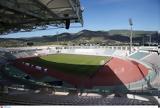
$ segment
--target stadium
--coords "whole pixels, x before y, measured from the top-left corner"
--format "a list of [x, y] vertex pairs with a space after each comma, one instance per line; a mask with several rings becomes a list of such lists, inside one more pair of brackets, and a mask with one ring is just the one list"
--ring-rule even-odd
[[[10, 58], [9, 61], [3, 69], [3, 75], [12, 80], [12, 83], [16, 83], [19, 85], [14, 85], [10, 84], [11, 82], [6, 82], [13, 88], [26, 89], [30, 89], [35, 91], [39, 93], [43, 91], [49, 94], [54, 94], [61, 93], [65, 96], [77, 96], [77, 100], [80, 97], [84, 98], [98, 98], [100, 94], [106, 96], [110, 94], [115, 94], [119, 95], [130, 94], [141, 95], [146, 94], [151, 95], [155, 95], [155, 97], [158, 92], [159, 84], [159, 78], [158, 67], [157, 63], [159, 63], [160, 57], [154, 52], [151, 53], [143, 50], [145, 48], [139, 48], [132, 54], [128, 56], [125, 55], [130, 51], [126, 50], [122, 50], [122, 48], [118, 47], [114, 49], [116, 47], [105, 48], [107, 47], [84, 47], [68, 46], [70, 47], [62, 46], [45, 46], [41, 47], [14, 48], [10, 48], [4, 49], [6, 53], [1, 56], [4, 60]], [[149, 101], [138, 101], [134, 98], [135, 104], [155, 104]], [[69, 102], [65, 104], [86, 104], [87, 103], [69, 103]], [[133, 100], [129, 98], [128, 103], [129, 105]], [[54, 104], [63, 104], [65, 103], [58, 103], [51, 103]], [[124, 103], [116, 103], [119, 104], [126, 104], [124, 100]], [[95, 94], [95, 96], [90, 96], [90, 94]], [[126, 98], [120, 96], [119, 98]], [[97, 104], [96, 102], [93, 104]], [[112, 104], [115, 102], [111, 102]], [[4, 91], [7, 92], [8, 90]]]
[[[14, 47], [0, 48], [0, 104], [3, 105], [159, 105], [160, 75], [160, 63], [159, 48], [156, 46], [97, 46], [99, 45], [91, 46], [82, 46], [60, 45], [45, 45], [41, 46]], [[69, 12], [64, 9], [61, 10], [62, 5], [67, 5], [67, 0], [63, 0], [60, 2], [57, 0], [45, 0], [49, 2], [46, 2], [42, 0], [38, 0], [32, 4], [40, 5], [43, 3], [42, 9], [46, 9], [46, 17], [48, 17], [47, 23], [53, 23], [57, 26], [56, 24], [61, 27], [61, 22], [68, 30], [69, 26], [69, 23], [84, 23], [78, 7], [74, 8], [78, 0], [69, 0], [70, 6], [72, 6]], [[43, 18], [43, 12], [36, 15], [29, 11], [21, 10], [21, 13], [26, 14], [28, 18], [24, 17], [24, 22], [29, 21], [28, 26], [24, 24], [22, 28], [27, 30], [32, 29], [32, 27], [38, 24], [29, 22], [31, 16], [35, 18], [35, 23], [39, 18]], [[0, 2], [0, 6], [7, 11], [14, 11], [17, 18], [19, 16], [18, 7], [13, 8], [10, 1], [6, 1], [6, 6]], [[18, 25], [17, 28], [4, 28], [1, 32], [2, 34], [8, 32], [14, 32], [18, 29]], [[44, 7], [44, 4], [49, 4], [45, 6], [50, 6], [54, 7], [54, 3], [60, 7], [56, 9], [55, 13], [48, 9], [50, 7]], [[71, 15], [60, 15], [64, 13], [67, 12]], [[11, 23], [19, 24], [18, 20]], [[72, 13], [76, 10], [76, 14]], [[59, 8], [60, 13], [57, 13]], [[41, 23], [43, 26], [44, 22]], [[56, 17], [51, 17], [56, 15]]]

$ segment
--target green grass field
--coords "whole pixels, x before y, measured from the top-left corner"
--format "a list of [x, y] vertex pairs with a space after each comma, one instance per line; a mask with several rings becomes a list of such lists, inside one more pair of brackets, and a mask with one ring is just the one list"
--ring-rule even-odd
[[85, 55], [81, 55], [65, 54], [52, 54], [54, 55], [43, 56], [39, 58], [34, 58], [33, 60], [27, 61], [27, 62], [41, 66], [56, 70], [60, 71], [65, 73], [72, 74], [80, 76], [86, 76], [94, 74], [99, 68], [102, 65], [106, 62], [112, 58], [110, 57], [95, 56]]

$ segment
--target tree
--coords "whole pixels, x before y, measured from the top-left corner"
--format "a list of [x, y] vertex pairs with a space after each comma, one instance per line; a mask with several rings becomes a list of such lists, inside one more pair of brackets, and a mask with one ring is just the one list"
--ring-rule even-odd
[[27, 42], [28, 47], [29, 46], [33, 46], [35, 44], [32, 42]]

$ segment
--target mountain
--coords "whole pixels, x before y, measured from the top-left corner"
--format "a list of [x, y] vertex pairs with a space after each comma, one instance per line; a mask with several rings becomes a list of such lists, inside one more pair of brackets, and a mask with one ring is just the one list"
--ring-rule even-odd
[[[115, 35], [119, 34], [120, 35], [129, 37], [130, 35], [130, 30], [111, 30], [109, 31], [108, 31], [110, 35]], [[133, 31], [133, 37], [141, 37], [143, 35], [149, 35], [147, 36], [157, 33], [157, 31], [141, 31], [135, 30], [137, 31]]]
[[[82, 31], [75, 33], [64, 33], [55, 35], [38, 37], [26, 38], [20, 38], [14, 39], [16, 38], [8, 39], [0, 38], [0, 46], [26, 46], [28, 42], [33, 42], [35, 46], [36, 45], [41, 45], [58, 44], [62, 44], [66, 45], [68, 44], [73, 45], [73, 44], [77, 45], [82, 44], [96, 44], [115, 45], [127, 45], [129, 44], [130, 30], [118, 30], [100, 31], [82, 30]], [[133, 33], [133, 43], [137, 45], [140, 45], [148, 43], [151, 36], [152, 42], [159, 43], [160, 43], [160, 34], [156, 31], [142, 31], [134, 30]]]

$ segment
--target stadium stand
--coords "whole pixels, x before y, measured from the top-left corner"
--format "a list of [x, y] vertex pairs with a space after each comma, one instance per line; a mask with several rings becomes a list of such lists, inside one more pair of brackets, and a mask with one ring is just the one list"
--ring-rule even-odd
[[142, 62], [147, 63], [151, 68], [152, 66], [152, 68], [156, 74], [155, 80], [151, 83], [154, 88], [156, 88], [160, 89], [160, 82], [159, 84], [160, 80], [160, 56], [156, 53], [150, 53], [150, 55], [142, 59]]
[[126, 56], [127, 54], [128, 53], [122, 50], [117, 50], [106, 48], [92, 48], [88, 47], [90, 48], [75, 48], [67, 49], [63, 49], [60, 51], [61, 53], [70, 54], [77, 54], [92, 55], [107, 56]]
[[17, 58], [24, 58], [29, 57], [36, 56], [35, 53], [37, 52], [31, 51], [27, 51], [23, 52], [17, 53], [12, 54]]
[[147, 52], [138, 51], [134, 53], [129, 56], [131, 58], [133, 58], [139, 60], [143, 58], [148, 55], [150, 54]]
[[0, 52], [0, 64], [4, 64], [6, 62], [6, 58], [2, 52]]
[[13, 84], [16, 83], [14, 84], [18, 84], [22, 85], [21, 84], [26, 86], [26, 87], [34, 89], [43, 88], [54, 88], [52, 87], [49, 85], [48, 85], [45, 83], [34, 80], [33, 78], [29, 76], [30, 78], [25, 77], [29, 75], [27, 74], [26, 74], [18, 69], [14, 68], [16, 67], [10, 66], [5, 66], [4, 70], [5, 69], [4, 71], [3, 69], [3, 76], [13, 83]]
[[28, 94], [22, 94], [8, 95], [0, 94], [0, 103], [10, 104], [15, 105], [13, 104], [30, 105], [47, 105], [45, 104], [54, 105], [153, 105], [155, 104], [148, 101], [144, 101], [135, 99], [124, 98], [120, 97], [113, 97], [107, 98], [96, 96], [76, 96], [72, 95], [64, 96], [51, 95], [37, 94], [30, 93]]
[[[31, 70], [21, 65], [27, 64], [26, 63], [28, 62], [22, 62], [24, 60], [31, 59], [30, 57], [38, 56], [39, 55], [41, 56], [51, 54], [55, 54], [58, 50], [60, 53], [73, 54], [80, 54], [91, 55], [112, 56], [117, 57], [124, 60], [128, 60], [128, 58], [125, 58], [127, 52], [126, 52], [122, 50], [117, 50], [106, 48], [93, 48], [87, 47], [83, 48], [81, 47], [76, 48], [72, 47], [68, 49], [64, 48], [60, 48], [56, 49], [56, 47], [45, 47], [37, 49], [36, 47], [34, 48], [28, 48], [24, 52], [23, 48], [16, 50], [12, 49], [12, 53], [11, 54], [10, 49], [7, 53], [1, 54], [3, 53], [0, 54], [2, 59], [6, 60], [10, 55], [11, 57], [12, 58], [17, 59], [17, 63], [13, 65], [17, 65], [20, 69], [32, 72], [37, 72], [38, 76], [42, 72], [33, 69], [33, 67]], [[156, 104], [150, 101], [144, 101], [135, 99], [121, 98], [113, 97], [115, 98], [105, 98], [86, 96], [80, 97], [82, 96], [62, 96], [60, 97], [56, 95], [53, 95], [52, 98], [45, 102], [43, 101], [45, 103], [41, 103], [39, 102], [43, 100], [34, 99], [29, 99], [30, 97], [26, 98], [26, 94], [22, 95], [22, 99], [26, 99], [28, 101], [16, 99], [18, 98], [15, 97], [7, 98], [5, 97], [10, 95], [4, 95], [0, 98], [4, 100], [5, 101], [0, 101], [0, 103], [11, 104], [41, 104], [68, 105], [141, 105], [146, 104], [144, 105]], [[152, 89], [149, 86], [151, 86], [155, 88], [160, 87], [159, 80], [159, 78], [155, 72], [155, 68], [152, 67], [156, 66], [155, 67], [159, 65], [160, 64], [159, 59], [160, 61], [159, 56], [155, 53], [149, 53], [140, 51], [136, 51], [138, 52], [132, 54], [130, 57], [134, 59], [129, 59], [129, 61], [135, 63], [135, 65], [140, 66], [136, 63], [144, 64], [142, 63], [149, 65], [148, 67], [150, 68], [148, 73], [145, 78], [132, 83], [127, 84], [125, 85], [127, 89], [126, 91], [123, 91], [124, 85], [123, 86], [119, 86], [105, 87], [95, 86], [93, 89], [94, 92], [99, 93], [104, 93], [100, 91], [111, 92], [112, 88], [118, 89], [116, 90], [123, 93], [139, 90], [142, 95], [145, 90], [148, 90], [147, 93], [151, 93], [151, 95], [157, 95], [158, 94], [156, 90], [152, 91], [148, 89]], [[40, 86], [37, 88], [43, 87], [47, 85], [42, 86], [44, 85], [38, 81], [40, 81], [44, 82], [48, 84], [55, 85], [55, 83], [62, 85], [63, 82], [60, 80], [46, 75], [45, 77], [38, 79], [31, 79], [32, 81], [28, 79], [26, 80], [25, 76], [29, 74], [30, 73], [24, 73], [14, 67], [9, 67], [11, 71], [7, 72], [11, 74], [13, 78], [17, 76], [19, 82], [25, 79], [24, 83], [29, 85], [33, 85]], [[60, 86], [58, 88], [54, 86], [54, 87], [57, 91], [64, 91], [69, 92], [69, 89], [71, 89], [74, 87], [66, 83], [63, 84], [64, 87]], [[59, 75], [57, 74], [47, 70], [49, 73], [49, 75], [54, 75], [52, 74]], [[76, 78], [71, 78], [70, 82], [74, 82], [72, 81]], [[40, 94], [34, 94], [32, 95], [37, 95], [38, 98]], [[160, 72], [158, 67], [156, 71]], [[50, 96], [41, 96], [44, 97], [49, 97], [50, 99]], [[139, 62], [135, 62], [135, 58], [137, 61], [141, 61]], [[4, 56], [8, 54], [8, 57]], [[90, 85], [86, 83], [86, 86]], [[71, 88], [66, 88], [66, 87], [70, 87]], [[20, 81], [19, 79], [20, 77], [21, 79]], [[148, 86], [149, 83], [150, 85]], [[104, 90], [107, 89], [106, 91]], [[21, 60], [22, 57], [22, 61]]]
[[146, 62], [147, 63], [156, 65], [160, 66], [160, 58], [158, 54], [156, 53], [151, 53], [149, 56], [145, 57], [142, 61]]

